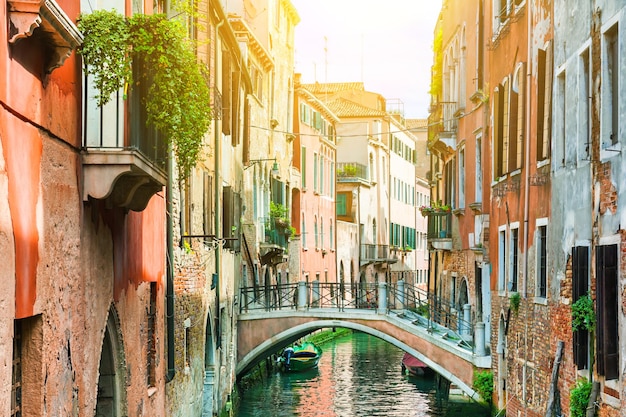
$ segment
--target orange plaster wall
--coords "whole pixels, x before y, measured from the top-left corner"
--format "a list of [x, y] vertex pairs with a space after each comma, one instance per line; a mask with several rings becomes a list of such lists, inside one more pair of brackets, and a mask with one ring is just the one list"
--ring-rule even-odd
[[128, 231], [127, 240], [128, 256], [127, 261], [130, 280], [137, 286], [142, 282], [160, 282], [165, 272], [165, 244], [166, 240], [165, 229], [165, 200], [162, 192], [152, 197], [145, 210], [140, 213], [130, 211], [128, 217]]
[[40, 166], [42, 151], [42, 140], [37, 129], [27, 124], [6, 112], [1, 112], [0, 137], [6, 168], [8, 183], [8, 202], [14, 236], [15, 248], [16, 308], [16, 318], [32, 316], [36, 295], [36, 274], [39, 257], [38, 247], [39, 243], [39, 234], [36, 214], [37, 204], [39, 200]]

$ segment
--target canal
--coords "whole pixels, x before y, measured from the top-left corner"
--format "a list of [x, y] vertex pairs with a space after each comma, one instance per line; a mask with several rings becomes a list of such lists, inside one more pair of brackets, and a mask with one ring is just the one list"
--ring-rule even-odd
[[466, 397], [452, 396], [447, 401], [438, 396], [434, 376], [412, 377], [401, 374], [402, 351], [389, 343], [363, 333], [355, 333], [334, 340], [322, 346], [324, 351], [317, 369], [303, 373], [287, 373], [275, 372], [262, 382], [249, 388], [241, 394], [240, 402], [234, 415], [238, 417], [311, 417], [315, 416], [334, 417], [362, 417], [385, 416], [411, 417], [444, 416], [448, 417], [489, 416], [489, 411], [482, 405], [468, 401]]

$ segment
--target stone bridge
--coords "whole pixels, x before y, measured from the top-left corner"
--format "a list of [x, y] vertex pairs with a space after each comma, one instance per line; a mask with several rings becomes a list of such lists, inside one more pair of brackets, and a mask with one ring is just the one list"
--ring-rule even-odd
[[[241, 377], [261, 361], [315, 330], [327, 328], [347, 328], [366, 333], [384, 340], [411, 354], [473, 398], [480, 396], [471, 388], [475, 369], [491, 369], [491, 357], [485, 353], [484, 338], [484, 325], [480, 323], [474, 326], [458, 318], [458, 314], [443, 315], [441, 306], [435, 307], [437, 300], [424, 294], [415, 298], [416, 290], [389, 286], [383, 283], [375, 287], [361, 288], [344, 288], [334, 284], [307, 284], [303, 283], [259, 288], [243, 288], [241, 294], [241, 309], [238, 319], [237, 375]], [[479, 341], [476, 345], [471, 341], [474, 337]], [[436, 321], [445, 322], [449, 327], [441, 325]]]

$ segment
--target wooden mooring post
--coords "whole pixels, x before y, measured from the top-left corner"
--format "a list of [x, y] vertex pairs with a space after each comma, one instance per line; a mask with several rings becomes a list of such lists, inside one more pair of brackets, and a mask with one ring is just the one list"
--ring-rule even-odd
[[545, 416], [546, 417], [560, 416], [560, 397], [558, 389], [558, 377], [559, 369], [563, 353], [564, 345], [564, 341], [558, 341], [557, 349], [553, 365], [549, 394]]

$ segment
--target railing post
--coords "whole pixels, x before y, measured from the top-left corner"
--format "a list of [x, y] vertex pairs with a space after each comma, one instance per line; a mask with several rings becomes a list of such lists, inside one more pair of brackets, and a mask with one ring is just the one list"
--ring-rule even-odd
[[314, 307], [319, 307], [320, 293], [320, 284], [318, 280], [314, 280], [313, 282], [312, 280], [312, 293], [311, 306]]
[[387, 286], [386, 282], [380, 282], [378, 285], [378, 311], [376, 311], [380, 314], [386, 314], [387, 312]]
[[477, 322], [476, 324], [474, 338], [475, 354], [478, 356], [486, 356], [485, 341], [485, 322]]
[[307, 306], [307, 285], [306, 281], [299, 281], [298, 283], [298, 287], [297, 292], [298, 290], [297, 303], [297, 309], [300, 310], [305, 310]]
[[397, 298], [400, 305], [395, 308], [404, 309], [405, 303], [405, 284], [404, 280], [398, 280], [397, 283]]

